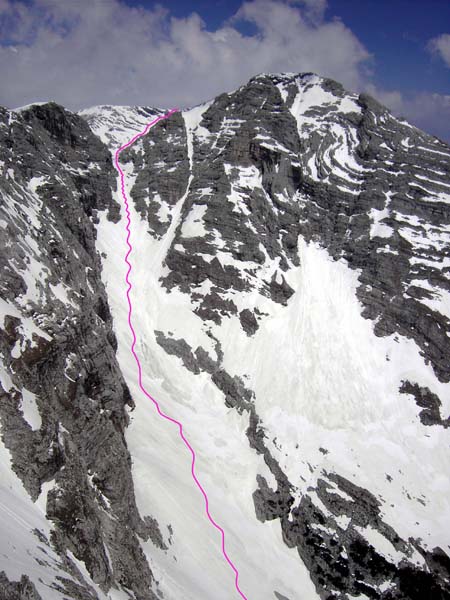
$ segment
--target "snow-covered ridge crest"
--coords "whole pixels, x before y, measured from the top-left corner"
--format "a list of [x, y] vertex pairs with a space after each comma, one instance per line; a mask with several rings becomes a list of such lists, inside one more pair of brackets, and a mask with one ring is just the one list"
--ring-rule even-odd
[[19, 113], [30, 109], [36, 106], [42, 106], [47, 104], [52, 101], [43, 101], [41, 102], [35, 102], [19, 107], [13, 108], [11, 112], [15, 112]]
[[136, 134], [141, 132], [149, 122], [159, 115], [164, 114], [167, 110], [157, 108], [134, 106], [99, 105], [79, 111], [79, 115], [85, 119], [94, 133], [113, 151], [128, 141]]

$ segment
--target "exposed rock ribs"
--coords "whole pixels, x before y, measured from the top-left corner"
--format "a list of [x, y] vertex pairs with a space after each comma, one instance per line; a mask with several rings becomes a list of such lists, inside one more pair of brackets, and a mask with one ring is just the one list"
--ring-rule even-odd
[[[258, 475], [253, 496], [256, 516], [260, 521], [279, 519], [285, 544], [297, 550], [321, 598], [345, 600], [358, 595], [383, 600], [449, 599], [449, 560], [446, 548], [430, 547], [423, 540], [401, 537], [383, 512], [383, 499], [333, 469], [323, 469], [301, 488], [275, 458], [277, 445], [257, 411], [259, 399], [245, 379], [228, 370], [218, 332], [231, 320], [241, 328], [246, 343], [260, 334], [268, 316], [263, 307], [265, 301], [284, 312], [295, 298], [290, 275], [300, 264], [298, 239], [317, 244], [359, 273], [358, 298], [378, 337], [396, 335], [413, 340], [441, 383], [450, 380], [449, 292], [450, 248], [449, 241], [450, 153], [447, 145], [394, 118], [370, 96], [347, 94], [339, 84], [309, 75], [257, 76], [239, 90], [164, 122], [121, 156], [136, 176], [130, 195], [151, 236], [163, 240], [170, 230], [161, 284], [166, 291], [181, 290], [198, 319], [198, 328], [215, 340], [215, 357], [176, 331], [171, 336], [158, 327], [155, 338], [163, 351], [179, 358], [191, 377], [207, 372], [229, 408], [248, 416], [247, 438], [252, 449], [263, 457], [275, 484]], [[115, 359], [116, 340], [95, 246], [98, 211], [106, 211], [113, 223], [119, 220], [119, 208], [111, 196], [116, 185], [110, 152], [78, 117], [51, 103], [17, 113], [0, 111], [1, 224], [1, 296], [5, 314], [0, 331], [0, 351], [6, 374], [0, 405], [3, 442], [11, 453], [13, 467], [33, 500], [54, 481], [47, 495], [47, 515], [53, 525], [52, 539], [40, 542], [58, 553], [65, 576], [54, 582], [68, 598], [95, 599], [96, 593], [69, 555], [86, 565], [92, 581], [104, 591], [117, 586], [143, 599], [154, 599], [157, 587], [139, 544], [139, 537], [165, 548], [157, 523], [149, 517], [141, 518], [136, 507], [124, 431], [133, 402]], [[418, 407], [415, 417], [424, 433], [448, 430], [445, 398], [410, 377], [398, 382], [401, 401]], [[140, 108], [110, 110], [110, 123], [120, 121], [118, 129], [105, 137], [113, 140], [138, 127], [158, 111]], [[10, 582], [0, 575], [0, 590], [38, 600], [27, 579]], [[101, 110], [87, 120], [105, 127]]]
[[[448, 291], [450, 152], [446, 145], [394, 118], [382, 106], [366, 95], [350, 96], [336, 83], [308, 75], [299, 78], [259, 76], [235, 93], [221, 97], [205, 108], [194, 134], [193, 178], [183, 219], [184, 224], [192, 217], [199, 226], [184, 233], [180, 226], [169, 251], [166, 264], [170, 273], [161, 281], [168, 291], [176, 287], [191, 297], [196, 314], [214, 329], [225, 318], [239, 318], [246, 335], [254, 335], [263, 317], [254, 299], [243, 309], [235, 303], [255, 291], [285, 305], [293, 293], [282, 274], [299, 264], [297, 237], [321, 244], [335, 260], [342, 259], [359, 273], [358, 297], [362, 304], [364, 317], [373, 320], [376, 336], [397, 334], [414, 340], [440, 380], [446, 382], [450, 377], [449, 319], [438, 298]], [[295, 501], [295, 484], [288, 480], [266, 444], [264, 426], [258, 416], [254, 395], [242, 382], [229, 374], [200, 347], [195, 350], [183, 339], [170, 339], [158, 330], [157, 341], [169, 353], [179, 356], [193, 374], [206, 371], [224, 395], [226, 406], [249, 413], [248, 442], [261, 455], [277, 480], [277, 489], [271, 489], [262, 475], [257, 477], [258, 487], [254, 494], [256, 514], [261, 520], [280, 519], [285, 543], [296, 548], [311, 574], [320, 598], [341, 600], [360, 594], [379, 599], [449, 598], [449, 558], [442, 548], [428, 549], [415, 539], [403, 540], [381, 516], [379, 499], [336, 473], [325, 471], [308, 493]], [[399, 391], [416, 398], [422, 424], [448, 427], [448, 420], [441, 418], [439, 397], [407, 381]], [[396, 562], [382, 555], [362, 533], [362, 529], [373, 530], [402, 557]], [[313, 103], [307, 94], [324, 93], [327, 100]], [[206, 281], [210, 286], [206, 294], [202, 286]]]
[[132, 199], [138, 212], [149, 223], [149, 232], [160, 238], [166, 233], [171, 223], [171, 210], [183, 195], [187, 187], [189, 175], [189, 163], [187, 149], [186, 133], [180, 113], [176, 113], [169, 119], [165, 120], [151, 130], [151, 134], [142, 138], [132, 146], [121, 153], [121, 162], [132, 160], [137, 177], [130, 193]]
[[19, 581], [10, 581], [3, 571], [0, 574], [0, 598], [4, 598], [10, 600], [42, 600], [41, 596], [38, 593], [34, 585], [25, 574], [23, 575]]
[[[53, 524], [51, 546], [61, 558], [61, 568], [68, 577], [53, 582], [53, 587], [72, 598], [96, 598], [97, 594], [85, 579], [70, 566], [69, 551], [85, 565], [92, 579], [105, 592], [113, 586], [125, 588], [140, 598], [152, 599], [154, 582], [137, 537], [148, 538], [151, 529], [138, 513], [134, 496], [130, 459], [124, 437], [124, 430], [128, 422], [126, 407], [134, 405], [115, 356], [117, 344], [105, 290], [100, 276], [101, 262], [95, 247], [97, 212], [107, 210], [110, 220], [118, 222], [119, 208], [112, 198], [115, 181], [110, 152], [92, 133], [84, 120], [53, 104], [33, 107], [17, 115], [2, 110], [0, 130], [1, 159], [7, 174], [1, 183], [2, 255], [2, 308], [5, 315], [0, 332], [0, 350], [4, 368], [11, 378], [5, 378], [1, 392], [0, 413], [3, 442], [11, 453], [12, 466], [34, 501], [41, 493], [43, 482], [53, 482], [47, 496], [47, 517]], [[28, 422], [25, 401], [35, 403], [33, 423]]]
[[[238, 314], [232, 292], [251, 293], [253, 289], [283, 304], [293, 294], [282, 273], [298, 263], [297, 235], [321, 243], [335, 259], [344, 257], [350, 267], [360, 271], [358, 296], [364, 307], [364, 316], [375, 321], [376, 335], [390, 335], [394, 331], [415, 341], [441, 381], [450, 381], [450, 338], [446, 335], [449, 325], [448, 315], [438, 312], [440, 295], [449, 294], [450, 247], [448, 230], [450, 214], [446, 197], [450, 192], [450, 161], [447, 146], [393, 117], [383, 107], [366, 95], [350, 96], [336, 83], [309, 75], [298, 78], [257, 77], [233, 94], [221, 96], [205, 110], [193, 135], [193, 180], [183, 208], [182, 218], [165, 260], [169, 271], [162, 282], [169, 290], [176, 286], [196, 300], [198, 314], [219, 324], [223, 314]], [[131, 193], [140, 212], [148, 196], [147, 211], [157, 210], [151, 194], [160, 192], [164, 197], [159, 210], [186, 189], [187, 167], [184, 127], [180, 117], [168, 123], [170, 141], [146, 140], [143, 156], [135, 150], [133, 161], [143, 160], [149, 166], [141, 170]], [[169, 162], [157, 161], [156, 156], [167, 154], [168, 142], [174, 153]], [[162, 235], [171, 218], [164, 224], [154, 221], [155, 234]], [[307, 96], [321, 92], [326, 101], [313, 101]], [[158, 183], [165, 167], [170, 165], [162, 188]], [[172, 187], [175, 195], [165, 198], [167, 186]], [[209, 291], [198, 291], [204, 283]]]
[[[364, 594], [377, 600], [401, 600], [450, 599], [450, 559], [443, 549], [437, 547], [430, 551], [423, 547], [420, 540], [403, 540], [389, 524], [384, 522], [380, 511], [382, 504], [370, 491], [360, 487], [338, 474], [323, 472], [316, 488], [310, 487], [300, 500], [295, 500], [296, 486], [288, 479], [269, 449], [265, 427], [256, 411], [253, 393], [238, 376], [231, 377], [221, 366], [221, 359], [214, 360], [200, 346], [194, 352], [185, 340], [168, 337], [158, 330], [157, 341], [167, 353], [180, 357], [185, 367], [196, 374], [206, 371], [211, 375], [212, 382], [223, 392], [225, 404], [229, 407], [248, 414], [249, 426], [246, 432], [250, 446], [261, 455], [276, 481], [277, 489], [272, 489], [262, 475], [256, 475], [257, 488], [253, 495], [256, 517], [263, 522], [276, 519], [280, 520], [284, 540], [287, 545], [296, 549], [309, 571], [320, 598], [346, 600], [358, 594]], [[376, 550], [363, 534], [367, 529], [384, 538], [401, 557], [400, 562], [394, 562]], [[422, 557], [422, 566], [417, 561], [417, 556]]]

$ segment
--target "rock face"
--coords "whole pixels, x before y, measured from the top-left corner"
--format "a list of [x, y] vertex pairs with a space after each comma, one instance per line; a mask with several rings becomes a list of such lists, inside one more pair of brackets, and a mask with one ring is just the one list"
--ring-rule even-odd
[[[231, 543], [248, 598], [430, 600], [450, 598], [448, 436], [450, 405], [450, 147], [396, 118], [369, 96], [349, 94], [338, 83], [312, 75], [258, 75], [238, 90], [163, 121], [120, 155], [132, 204], [134, 319], [139, 324], [138, 347], [155, 396], [164, 400], [171, 415], [184, 415], [192, 444], [202, 458], [198, 468], [208, 482]], [[182, 538], [189, 538], [189, 556], [204, 556], [194, 508], [200, 501], [183, 482], [166, 476], [172, 449], [176, 461], [180, 450], [154, 425], [144, 420], [134, 372], [127, 361], [128, 335], [123, 323], [122, 221], [111, 154], [160, 112], [149, 108], [99, 107], [74, 115], [52, 103], [15, 113], [2, 109], [0, 132], [2, 262], [0, 352], [3, 365], [0, 411], [3, 444], [30, 500], [45, 508], [48, 531], [35, 527], [36, 550], [53, 555], [57, 573], [45, 589], [32, 568], [13, 571], [2, 558], [0, 585], [14, 598], [62, 598], [136, 598], [231, 598], [234, 590], [209, 558], [210, 581], [200, 584], [205, 570], [187, 561]], [[157, 481], [146, 475], [148, 456], [162, 460]], [[181, 516], [169, 510], [174, 488], [183, 497]], [[130, 425], [129, 413], [136, 404], [138, 416]]]
[[41, 600], [41, 598], [37, 592], [35, 587], [26, 575], [22, 576], [19, 582], [10, 582], [4, 572], [0, 572], [0, 597], [9, 599], [10, 600]]
[[108, 218], [115, 222], [119, 220], [119, 208], [111, 195], [115, 182], [110, 153], [92, 133], [83, 119], [54, 104], [46, 104], [14, 115], [3, 110], [0, 131], [3, 168], [6, 175], [2, 180], [2, 310], [4, 321], [0, 336], [0, 348], [5, 376], [2, 380], [0, 409], [3, 441], [11, 456], [11, 466], [34, 502], [41, 495], [45, 482], [53, 482], [46, 494], [46, 513], [53, 526], [50, 540], [45, 541], [60, 555], [67, 578], [58, 585], [69, 598], [96, 598], [81, 574], [76, 575], [68, 553], [84, 564], [93, 582], [105, 591], [119, 585], [139, 597], [152, 598], [152, 575], [136, 536], [148, 537], [147, 528], [136, 508], [128, 452], [123, 433], [129, 419], [125, 408], [134, 404], [115, 357], [117, 344], [105, 290], [100, 277], [101, 263], [95, 246], [97, 211], [107, 211]]

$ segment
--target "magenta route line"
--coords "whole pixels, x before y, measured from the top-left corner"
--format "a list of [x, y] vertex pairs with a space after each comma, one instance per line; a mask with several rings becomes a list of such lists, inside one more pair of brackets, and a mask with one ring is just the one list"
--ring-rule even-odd
[[143, 393], [154, 405], [159, 415], [163, 418], [173, 423], [178, 426], [180, 437], [192, 455], [191, 470], [192, 478], [203, 496], [205, 503], [205, 509], [207, 517], [212, 525], [221, 533], [221, 545], [223, 556], [234, 572], [235, 576], [235, 586], [238, 593], [245, 600], [249, 600], [241, 590], [239, 586], [239, 572], [227, 554], [225, 547], [225, 533], [223, 529], [213, 518], [210, 513], [209, 506], [209, 499], [195, 472], [196, 455], [193, 448], [183, 433], [183, 427], [182, 423], [164, 413], [161, 409], [158, 403], [144, 387], [142, 379], [142, 367], [138, 356], [135, 349], [137, 340], [136, 332], [132, 323], [132, 315], [133, 309], [130, 294], [133, 286], [130, 279], [130, 275], [132, 271], [132, 266], [129, 258], [133, 250], [131, 239], [131, 216], [128, 199], [125, 188], [125, 176], [120, 166], [119, 161], [120, 153], [133, 144], [140, 138], [147, 134], [150, 128], [155, 125], [160, 121], [168, 118], [179, 109], [173, 109], [165, 114], [159, 116], [149, 123], [146, 126], [142, 132], [137, 134], [129, 141], [117, 149], [115, 153], [115, 166], [120, 176], [120, 181], [121, 193], [125, 208], [126, 214], [126, 242], [128, 249], [124, 259], [127, 266], [127, 270], [125, 278], [127, 285], [126, 295], [128, 304], [128, 323], [132, 336], [131, 352], [135, 360], [138, 371], [138, 381], [139, 387]]

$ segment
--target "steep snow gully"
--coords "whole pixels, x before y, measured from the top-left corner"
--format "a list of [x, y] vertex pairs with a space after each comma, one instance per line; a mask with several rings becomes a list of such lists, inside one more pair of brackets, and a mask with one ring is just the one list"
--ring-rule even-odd
[[180, 437], [192, 456], [191, 469], [192, 478], [203, 496], [205, 503], [205, 510], [207, 517], [213, 526], [220, 532], [223, 556], [235, 574], [235, 586], [238, 593], [243, 600], [249, 600], [239, 587], [239, 572], [227, 553], [225, 546], [225, 533], [223, 529], [213, 518], [210, 513], [208, 496], [195, 472], [196, 453], [184, 434], [182, 423], [162, 411], [159, 404], [145, 388], [143, 384], [141, 363], [135, 349], [137, 340], [135, 329], [132, 322], [132, 316], [133, 308], [130, 295], [133, 286], [131, 282], [132, 266], [130, 259], [133, 249], [131, 238], [131, 216], [128, 199], [125, 187], [125, 175], [120, 166], [119, 160], [121, 152], [131, 146], [139, 139], [147, 134], [151, 128], [161, 121], [167, 119], [179, 109], [172, 109], [165, 114], [159, 116], [145, 126], [143, 131], [137, 134], [130, 140], [115, 151], [115, 165], [120, 177], [121, 194], [126, 214], [126, 242], [128, 250], [124, 258], [127, 268], [126, 277], [127, 289], [126, 293], [128, 306], [128, 324], [132, 337], [131, 352], [137, 365], [139, 387], [143, 394], [153, 403], [159, 415], [166, 420], [178, 426]]

